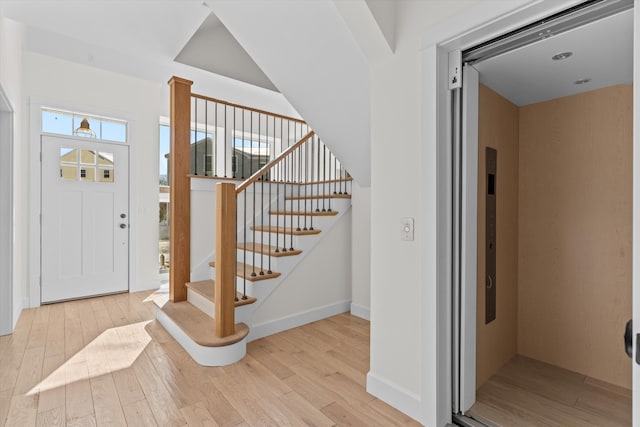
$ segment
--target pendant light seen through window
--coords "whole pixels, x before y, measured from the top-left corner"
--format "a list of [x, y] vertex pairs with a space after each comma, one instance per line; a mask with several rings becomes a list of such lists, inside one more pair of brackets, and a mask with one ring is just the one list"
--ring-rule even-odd
[[74, 131], [74, 135], [89, 138], [96, 138], [96, 135], [94, 131], [90, 129], [90, 126], [88, 121], [85, 117], [81, 122], [79, 127]]

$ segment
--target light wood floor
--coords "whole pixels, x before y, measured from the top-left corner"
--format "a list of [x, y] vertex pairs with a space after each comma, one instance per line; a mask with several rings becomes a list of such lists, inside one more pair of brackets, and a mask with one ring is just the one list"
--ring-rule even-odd
[[239, 363], [223, 368], [208, 368], [197, 365], [154, 319], [154, 310], [148, 292], [117, 295], [51, 305], [23, 311], [13, 335], [0, 337], [0, 425], [13, 426], [56, 425], [79, 426], [109, 425], [152, 426], [205, 426], [359, 425], [364, 426], [419, 425], [406, 416], [365, 392], [365, 377], [369, 367], [369, 322], [344, 314], [249, 343], [247, 356]]
[[472, 416], [490, 426], [601, 426], [631, 426], [631, 391], [592, 379], [586, 376], [521, 356], [516, 356], [477, 391], [477, 403], [469, 410]]

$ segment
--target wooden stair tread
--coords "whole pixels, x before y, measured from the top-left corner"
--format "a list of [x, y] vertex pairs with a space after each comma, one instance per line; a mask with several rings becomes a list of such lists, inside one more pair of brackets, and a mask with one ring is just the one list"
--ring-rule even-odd
[[[238, 262], [237, 265], [236, 275], [240, 277], [253, 282], [263, 280], [279, 277], [282, 273], [276, 272], [269, 273], [265, 270], [263, 275], [260, 275], [260, 269], [257, 265], [255, 268], [251, 265]], [[215, 260], [209, 263], [210, 267], [215, 267]], [[251, 276], [251, 273], [255, 271], [256, 276]], [[246, 278], [245, 275], [245, 270], [246, 272]], [[246, 264], [246, 269], [244, 268]]]
[[338, 214], [338, 211], [333, 210], [331, 211], [290, 211], [278, 210], [276, 211], [270, 211], [270, 215], [276, 215], [299, 216], [334, 216]]
[[[205, 280], [187, 283], [186, 286], [203, 297], [214, 303], [215, 303], [215, 281], [210, 279], [209, 280]], [[254, 303], [258, 300], [253, 297], [246, 297], [246, 299], [241, 298], [243, 297], [242, 292], [237, 292], [237, 301], [235, 301], [235, 306], [237, 307]]]
[[326, 195], [322, 195], [300, 196], [289, 196], [285, 197], [285, 200], [296, 200], [327, 199], [331, 198], [334, 199], [351, 199], [351, 195], [349, 194], [328, 194]]
[[220, 347], [230, 345], [238, 342], [245, 338], [249, 333], [249, 329], [247, 325], [243, 323], [237, 323], [235, 326], [235, 333], [229, 337], [220, 338], [215, 335], [215, 327], [214, 320], [194, 306], [185, 301], [176, 303], [169, 302], [160, 309], [179, 326], [183, 332], [199, 345], [207, 347]]
[[[264, 244], [260, 244], [256, 243], [254, 249], [254, 244], [251, 242], [243, 243], [241, 242], [237, 244], [237, 248], [241, 250], [245, 250], [250, 252], [254, 252], [274, 257], [278, 257], [293, 256], [298, 255], [303, 252], [300, 250], [288, 250], [284, 251], [280, 248], [270, 245]], [[275, 251], [278, 250], [278, 252]]]
[[264, 226], [252, 226], [251, 229], [252, 230], [263, 232], [269, 232], [281, 234], [296, 235], [311, 235], [320, 234], [321, 230], [317, 229], [309, 230], [298, 230], [295, 228], [288, 227]]

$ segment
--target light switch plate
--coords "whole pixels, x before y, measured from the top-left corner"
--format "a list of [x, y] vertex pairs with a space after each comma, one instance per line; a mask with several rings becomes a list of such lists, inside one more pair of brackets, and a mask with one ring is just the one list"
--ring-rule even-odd
[[405, 217], [401, 219], [401, 240], [406, 241], [414, 241], [414, 219], [410, 217]]

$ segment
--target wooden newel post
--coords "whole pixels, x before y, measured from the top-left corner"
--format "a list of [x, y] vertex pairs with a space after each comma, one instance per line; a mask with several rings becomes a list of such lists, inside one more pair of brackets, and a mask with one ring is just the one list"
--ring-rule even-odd
[[169, 81], [170, 89], [170, 157], [169, 161], [170, 187], [170, 298], [173, 302], [185, 301], [187, 297], [186, 283], [190, 281], [190, 140], [191, 86], [193, 82], [173, 76]]
[[216, 217], [215, 270], [215, 332], [218, 337], [225, 337], [235, 333], [235, 303], [236, 291], [235, 287], [236, 265], [236, 232], [237, 228], [236, 221], [236, 186], [232, 183], [217, 183], [216, 188]]

